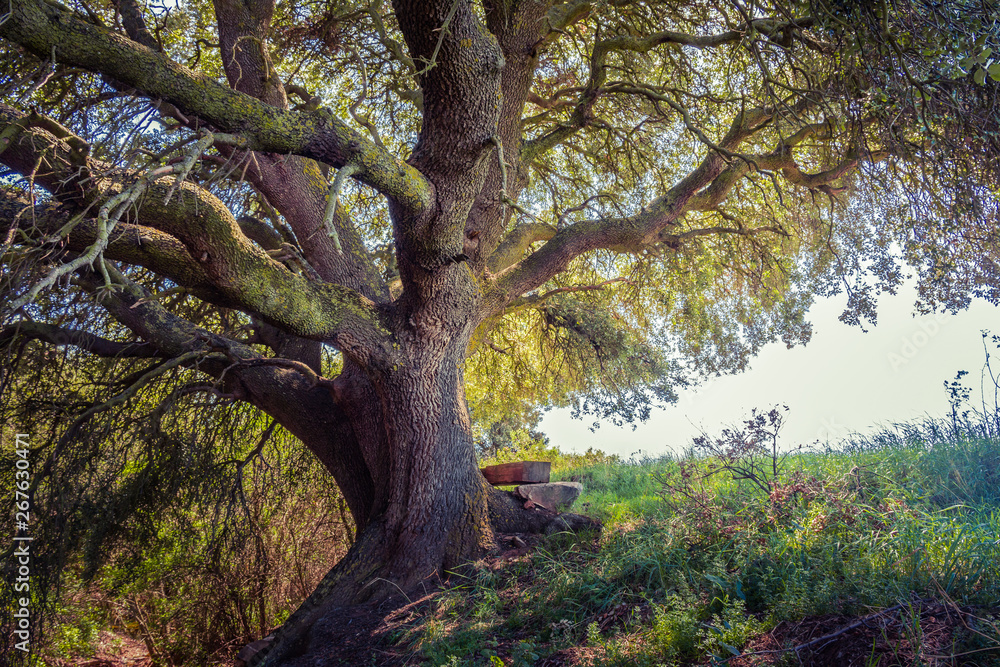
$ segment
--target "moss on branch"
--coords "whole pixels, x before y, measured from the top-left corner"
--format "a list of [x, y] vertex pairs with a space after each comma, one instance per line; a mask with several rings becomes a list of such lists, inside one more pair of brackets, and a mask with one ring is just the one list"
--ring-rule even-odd
[[356, 131], [327, 109], [300, 112], [278, 109], [174, 62], [162, 53], [150, 49], [108, 29], [82, 20], [62, 5], [46, 0], [19, 0], [0, 28], [0, 37], [19, 45], [42, 58], [50, 58], [54, 51], [57, 61], [101, 73], [141, 90], [151, 98], [165, 100], [227, 132], [240, 134], [248, 140], [248, 147], [259, 151], [297, 154], [324, 162], [338, 168], [350, 163], [357, 168], [356, 178], [389, 197], [406, 210], [417, 212], [424, 210], [431, 201], [432, 187], [420, 172], [378, 146], [361, 132]]
[[[388, 349], [388, 337], [373, 303], [350, 288], [307, 279], [288, 270], [243, 234], [236, 219], [221, 201], [207, 191], [189, 182], [168, 178], [150, 183], [132, 224], [109, 240], [108, 257], [129, 261], [176, 276], [188, 284], [210, 287], [229, 305], [254, 314], [278, 328], [301, 337], [331, 343], [365, 366], [377, 351]], [[86, 173], [104, 175], [79, 181], [79, 171], [71, 158], [71, 147], [42, 129], [31, 128], [21, 133], [0, 157], [0, 161], [23, 174], [33, 171], [36, 181], [57, 196], [70, 194], [75, 199], [83, 189], [83, 203], [90, 206], [90, 214], [81, 213], [70, 225], [59, 224], [63, 218], [58, 209], [47, 211], [45, 228], [59, 226], [61, 236], [77, 237], [74, 243], [83, 248], [97, 231], [97, 223], [88, 218], [97, 204], [117, 195], [140, 177], [139, 173], [116, 171], [96, 160], [88, 160]], [[0, 104], [0, 131], [19, 120], [20, 113]], [[5, 212], [13, 217], [19, 212], [16, 196], [3, 197]], [[47, 164], [45, 172], [34, 169], [37, 164]], [[142, 247], [143, 238], [152, 242], [150, 247]]]
[[536, 223], [519, 224], [506, 236], [490, 257], [488, 263], [489, 269], [496, 274], [517, 262], [532, 244], [539, 241], [549, 241], [556, 233], [556, 228], [551, 225]]

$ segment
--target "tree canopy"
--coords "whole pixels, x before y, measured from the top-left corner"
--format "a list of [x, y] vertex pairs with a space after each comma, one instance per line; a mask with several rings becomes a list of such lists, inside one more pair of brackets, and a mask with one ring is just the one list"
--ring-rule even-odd
[[228, 493], [248, 456], [259, 456], [272, 435], [297, 437], [336, 478], [363, 538], [330, 575], [342, 593], [321, 586], [311, 606], [380, 594], [374, 578], [405, 588], [487, 549], [492, 532], [526, 521], [477, 477], [473, 444], [498, 423], [531, 425], [538, 408], [562, 404], [622, 421], [640, 419], [698, 375], [739, 371], [766, 342], [806, 343], [812, 332], [805, 313], [815, 296], [846, 293], [845, 322], [875, 323], [875, 298], [917, 275], [917, 309], [961, 309], [974, 297], [1000, 302], [997, 202], [1000, 179], [1000, 11], [989, 0], [723, 0], [422, 0], [240, 1], [17, 0], [0, 17], [0, 154], [2, 418], [5, 426], [38, 434], [35, 496], [43, 492], [66, 550], [96, 554], [130, 525], [154, 526], [156, 510], [201, 494]]

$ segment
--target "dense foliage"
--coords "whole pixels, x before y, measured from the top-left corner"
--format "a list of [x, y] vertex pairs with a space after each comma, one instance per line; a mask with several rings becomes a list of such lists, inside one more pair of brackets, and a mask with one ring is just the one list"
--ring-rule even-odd
[[[331, 472], [360, 536], [314, 605], [335, 589], [349, 602], [407, 587], [476, 556], [491, 543], [503, 495], [485, 488], [474, 452], [529, 438], [540, 408], [560, 404], [620, 421], [635, 421], [701, 375], [739, 371], [766, 342], [806, 343], [812, 331], [805, 314], [814, 296], [846, 293], [845, 322], [875, 322], [874, 298], [916, 273], [919, 309], [960, 309], [977, 297], [1000, 302], [998, 195], [1000, 155], [1000, 13], [992, 0], [863, 2], [822, 0], [574, 0], [268, 1], [19, 0], [0, 10], [0, 296], [0, 427], [33, 435], [38, 591], [51, 590], [68, 562], [92, 577], [111, 554], [153, 543], [167, 524], [253, 525], [245, 487], [261, 469], [285, 481], [267, 488], [277, 503], [300, 479], [299, 442]], [[506, 513], [507, 528], [529, 517]]]

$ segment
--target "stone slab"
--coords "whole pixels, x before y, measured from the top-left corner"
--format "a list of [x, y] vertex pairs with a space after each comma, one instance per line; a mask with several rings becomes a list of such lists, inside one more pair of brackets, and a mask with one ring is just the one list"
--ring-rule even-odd
[[553, 511], [560, 511], [571, 506], [583, 491], [583, 485], [577, 482], [552, 482], [541, 484], [525, 484], [518, 486], [516, 492], [518, 496]]
[[542, 461], [521, 461], [511, 463], [488, 466], [480, 470], [490, 484], [495, 486], [500, 485], [548, 483], [550, 478], [551, 463]]

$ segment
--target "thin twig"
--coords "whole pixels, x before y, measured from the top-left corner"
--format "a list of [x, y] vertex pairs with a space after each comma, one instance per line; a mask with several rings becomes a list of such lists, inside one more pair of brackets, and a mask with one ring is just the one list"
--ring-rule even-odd
[[330, 186], [323, 222], [328, 234], [332, 241], [337, 252], [342, 253], [342, 247], [338, 232], [334, 224], [335, 214], [338, 203], [341, 190], [347, 178], [357, 173], [361, 170], [359, 166], [355, 164], [347, 164], [338, 170], [336, 175]]
[[441, 27], [437, 29], [440, 33], [437, 42], [426, 67], [420, 71], [416, 72], [416, 76], [422, 75], [432, 69], [437, 64], [436, 60], [443, 42], [449, 26], [462, 0], [454, 0], [454, 1]]
[[608, 285], [618, 283], [635, 284], [632, 280], [624, 277], [620, 277], [595, 284], [571, 286], [555, 288], [542, 294], [523, 297], [512, 301], [508, 307], [508, 311], [543, 302], [553, 296], [564, 293], [601, 290]]

